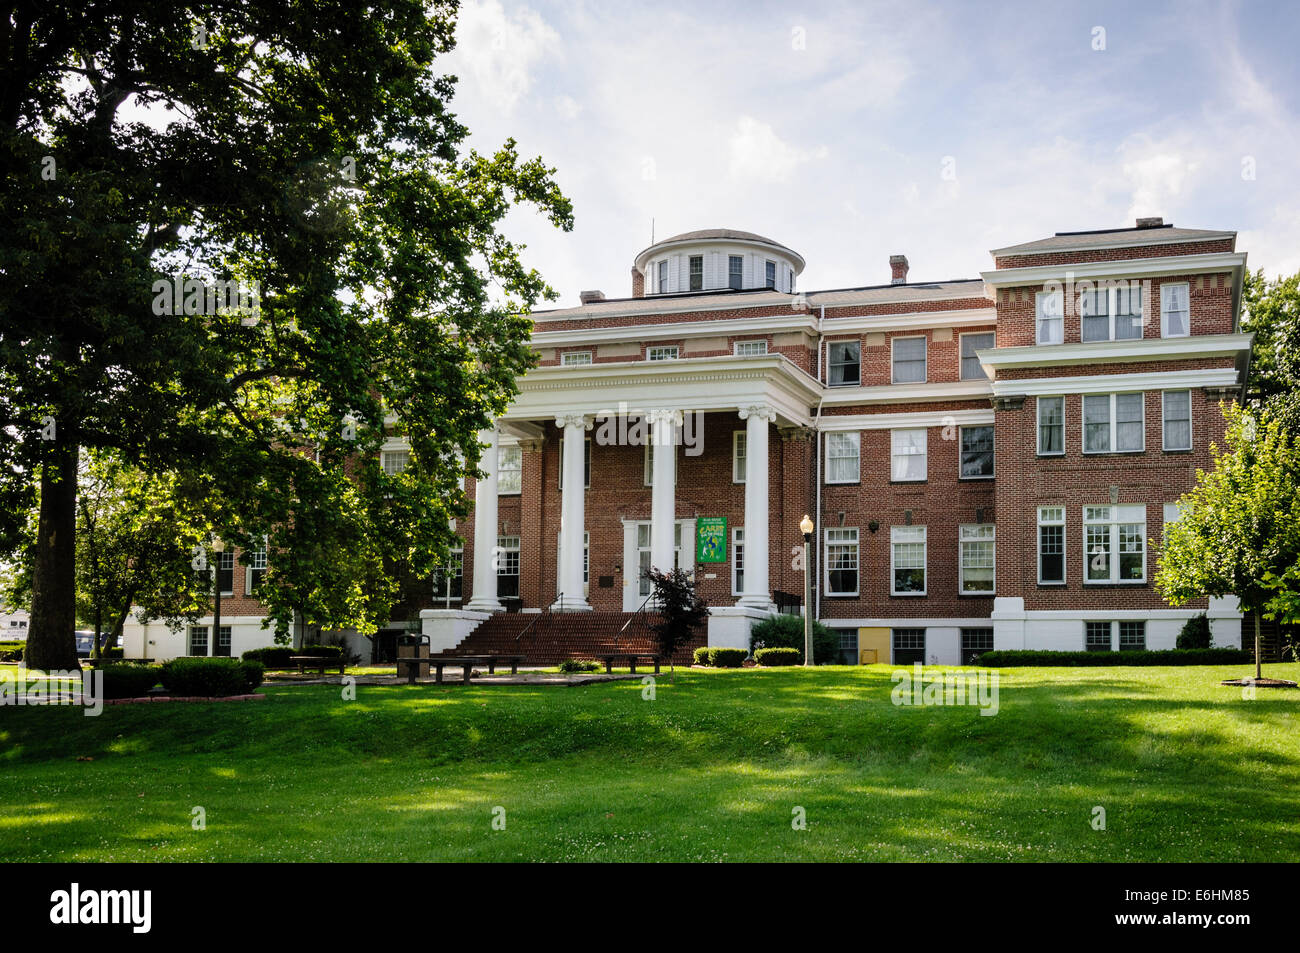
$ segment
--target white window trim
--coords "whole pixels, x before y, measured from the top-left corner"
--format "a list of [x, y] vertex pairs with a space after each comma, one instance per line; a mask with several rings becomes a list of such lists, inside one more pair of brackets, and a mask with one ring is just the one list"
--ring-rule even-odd
[[[862, 555], [862, 543], [860, 529], [856, 527], [826, 527], [823, 532], [823, 561], [824, 567], [823, 580], [826, 596], [831, 598], [856, 597], [860, 595], [863, 564]], [[856, 548], [856, 566], [855, 575], [857, 583], [853, 591], [832, 591], [830, 584], [830, 574], [832, 570], [829, 554], [831, 542], [830, 536], [832, 532], [840, 532], [850, 529], [855, 533], [853, 543]], [[847, 540], [837, 540], [836, 545], [848, 545]]]
[[[648, 361], [659, 361], [676, 360], [680, 359], [680, 347], [677, 345], [651, 345], [646, 347], [646, 355], [645, 359]], [[656, 352], [666, 352], [671, 351], [672, 357], [653, 357], [652, 354]]]
[[[1081, 453], [1085, 455], [1127, 455], [1145, 453], [1146, 449], [1145, 439], [1146, 433], [1145, 400], [1145, 391], [1123, 391], [1106, 394], [1094, 394], [1081, 396], [1080, 423]], [[1118, 421], [1116, 417], [1117, 397], [1129, 394], [1137, 394], [1141, 396], [1140, 404], [1142, 411], [1141, 427], [1142, 443], [1139, 448], [1121, 450], [1117, 448]], [[1088, 450], [1086, 437], [1087, 425], [1084, 401], [1086, 397], [1098, 397], [1100, 396], [1109, 397], [1109, 448], [1105, 450]]]
[[979, 377], [968, 377], [964, 374], [963, 367], [964, 359], [963, 355], [964, 345], [964, 339], [968, 337], [994, 337], [994, 347], [996, 347], [996, 332], [984, 331], [979, 332], [968, 332], [958, 334], [958, 360], [959, 380], [985, 380], [989, 379], [986, 373]]
[[[996, 541], [996, 525], [987, 523], [982, 524], [975, 523], [958, 525], [958, 595], [965, 597], [992, 597], [996, 595], [996, 554], [997, 550]], [[993, 543], [993, 586], [990, 590], [968, 591], [964, 590], [964, 580], [965, 568], [963, 556], [964, 547], [968, 543], [980, 543], [988, 541]], [[968, 528], [981, 528], [987, 526], [993, 530], [993, 535], [988, 539], [978, 539], [966, 540], [962, 538], [962, 531]]]
[[[928, 482], [928, 428], [909, 428], [891, 428], [890, 433], [890, 483], [919, 483]], [[894, 446], [895, 434], [902, 432], [910, 432], [919, 430], [923, 435], [924, 453], [919, 455], [924, 459], [923, 476], [916, 478], [897, 478], [894, 474], [894, 458], [896, 454]]]
[[[522, 449], [517, 444], [503, 445], [498, 446], [498, 465], [497, 469], [498, 483], [498, 496], [520, 496], [522, 492], [523, 460]], [[520, 488], [517, 490], [502, 490], [500, 478], [503, 471], [501, 464], [502, 456], [502, 451], [508, 449], [519, 452], [519, 466], [518, 471], [520, 479]], [[513, 468], [508, 472], [516, 472]]]
[[[1160, 308], [1161, 338], [1172, 338], [1191, 337], [1191, 313], [1190, 282], [1173, 282], [1160, 284], [1161, 292]], [[1187, 303], [1186, 321], [1187, 331], [1181, 334], [1170, 334], [1167, 330], [1165, 300], [1165, 288], [1181, 287], [1187, 289], [1186, 299]]]
[[[561, 366], [581, 366], [592, 365], [594, 358], [592, 350], [581, 350], [579, 351], [566, 351], [561, 356]], [[572, 360], [572, 358], [584, 358], [586, 360]]]
[[655, 263], [655, 281], [656, 293], [663, 294], [671, 291], [671, 271], [669, 259], [665, 258], [660, 260]]
[[[1056, 345], [1064, 343], [1064, 291], [1050, 292], [1040, 292], [1035, 294], [1035, 345]], [[1061, 341], [1043, 341], [1040, 334], [1041, 326], [1040, 316], [1042, 312], [1040, 302], [1045, 298], [1055, 298], [1058, 302], [1057, 315], [1053, 321], [1060, 324], [1061, 330]]]
[[[1176, 389], [1161, 392], [1161, 415], [1162, 451], [1190, 451], [1194, 446], [1194, 424], [1192, 410], [1192, 391], [1188, 389]], [[1169, 393], [1186, 394], [1187, 398], [1188, 420], [1188, 447], [1169, 447], [1166, 428], [1165, 402]]]
[[[732, 449], [732, 484], [742, 484], [746, 483], [745, 463], [747, 463], [747, 430], [734, 430], [733, 434]], [[746, 444], [746, 453], [742, 454], [739, 449], [742, 443]]]
[[[736, 356], [757, 356], [769, 354], [767, 338], [756, 339], [740, 340], [733, 342], [733, 354]], [[763, 350], [742, 354], [742, 345], [761, 345]]]
[[[1036, 581], [1039, 586], [1065, 586], [1068, 582], [1068, 507], [1062, 506], [1040, 506], [1036, 508], [1035, 538], [1036, 560]], [[1061, 527], [1062, 563], [1062, 580], [1044, 580], [1042, 572], [1042, 547], [1041, 530], [1042, 526], [1057, 526]], [[1061, 509], [1061, 520], [1043, 521], [1043, 509]]]
[[[831, 387], [857, 387], [862, 386], [862, 344], [861, 339], [854, 339], [842, 338], [826, 342], [825, 372], [826, 386]], [[858, 350], [858, 358], [856, 362], [858, 369], [857, 380], [834, 382], [830, 381], [832, 363], [830, 359], [830, 351], [832, 347], [843, 344], [848, 345], [856, 345]], [[835, 366], [844, 366], [848, 362], [844, 362]]]
[[[780, 276], [776, 261], [765, 259], [764, 272], [764, 282], [763, 289], [778, 290], [779, 280]], [[768, 284], [767, 273], [768, 266], [771, 267], [772, 272], [771, 285]]]
[[[924, 526], [893, 526], [891, 530], [890, 545], [890, 596], [907, 597], [921, 597], [927, 595], [929, 578], [928, 569], [928, 528]], [[924, 582], [922, 590], [902, 592], [895, 589], [896, 577], [895, 552], [896, 539], [894, 539], [895, 531], [900, 529], [909, 530], [922, 530], [923, 564], [922, 569]], [[913, 543], [913, 540], [904, 540], [903, 543]]]
[[[1065, 395], [1043, 395], [1035, 397], [1036, 421], [1036, 455], [1044, 457], [1064, 456], [1066, 451], [1065, 446], [1065, 439], [1068, 425], [1066, 419], [1067, 415], [1066, 411], [1067, 405]], [[1062, 448], [1058, 451], [1044, 451], [1041, 444], [1042, 426], [1041, 416], [1043, 400], [1061, 400], [1061, 416]]]
[[1114, 285], [1109, 285], [1103, 288], [1093, 288], [1090, 293], [1106, 290], [1108, 314], [1108, 337], [1101, 339], [1083, 339], [1083, 314], [1082, 301], [1080, 301], [1078, 310], [1080, 322], [1080, 343], [1091, 344], [1119, 341], [1139, 341], [1145, 338], [1146, 310], [1148, 303], [1143, 300], [1141, 282], [1134, 281], [1127, 290], [1131, 291], [1134, 284], [1136, 285], [1139, 303], [1143, 310], [1139, 314], [1139, 329], [1142, 333], [1137, 338], [1116, 338], [1116, 325], [1118, 300], [1120, 288]]
[[[1083, 550], [1083, 585], [1088, 586], [1107, 586], [1124, 585], [1141, 586], [1147, 584], [1149, 549], [1147, 531], [1148, 518], [1146, 504], [1119, 504], [1100, 503], [1086, 505], [1081, 509]], [[1142, 560], [1143, 574], [1141, 578], [1119, 579], [1120, 565], [1119, 526], [1128, 521], [1120, 519], [1119, 512], [1122, 508], [1139, 506], [1143, 509], [1142, 530], [1140, 536], [1142, 543]], [[1109, 577], [1105, 579], [1089, 579], [1088, 526], [1103, 525], [1109, 527]], [[1090, 521], [1086, 517], [1088, 507], [1107, 507], [1114, 513], [1108, 522]]]
[[[732, 527], [732, 534], [731, 567], [730, 571], [731, 581], [731, 594], [737, 597], [745, 594], [737, 585], [737, 553], [741, 551], [738, 547], [743, 547], [743, 527]], [[743, 565], [738, 568], [743, 569]]]
[[[996, 461], [996, 438], [995, 441], [993, 455], [993, 472], [986, 475], [965, 476], [961, 471], [962, 467], [961, 457], [964, 452], [962, 444], [964, 432], [969, 429], [985, 428], [994, 429], [994, 425], [987, 424], [959, 425], [958, 442], [958, 460], [959, 470], [958, 477], [959, 481], [978, 481], [995, 479], [997, 466]], [[927, 447], [927, 459], [928, 457], [928, 445]]]
[[[891, 384], [907, 383], [905, 384], [928, 383], [928, 339], [926, 335], [903, 335], [891, 337]], [[901, 382], [897, 380], [895, 375], [896, 365], [895, 354], [897, 342], [901, 340], [916, 340], [921, 339], [923, 343], [923, 365], [925, 374], [920, 381], [913, 381]]]
[[[825, 482], [829, 485], [840, 485], [857, 484], [861, 482], [861, 432], [827, 432], [824, 447], [826, 467], [826, 478]], [[851, 437], [857, 450], [857, 464], [854, 477], [850, 479], [831, 479], [830, 454], [830, 442], [832, 436], [846, 436]]]
[[[259, 569], [265, 572], [269, 567], [269, 539], [268, 535], [263, 535], [261, 548], [250, 551], [248, 561], [245, 567], [245, 595], [253, 595], [253, 571]], [[262, 565], [259, 567], [254, 565], [258, 553], [263, 553]]]
[[[702, 253], [697, 255], [687, 255], [687, 283], [685, 291], [701, 291], [705, 290], [705, 257]], [[691, 280], [693, 276], [692, 268], [693, 262], [698, 259], [700, 263], [700, 285], [699, 289], [691, 287]]]

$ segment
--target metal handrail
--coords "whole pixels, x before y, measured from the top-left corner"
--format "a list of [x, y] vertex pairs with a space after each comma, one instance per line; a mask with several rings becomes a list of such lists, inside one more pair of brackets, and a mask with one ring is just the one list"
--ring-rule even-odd
[[638, 609], [625, 622], [621, 628], [615, 638], [615, 647], [617, 647], [622, 635], [635, 619], [640, 615], [644, 614], [646, 607], [656, 594], [652, 591], [646, 598]]
[[[552, 610], [552, 606], [547, 606], [532, 620], [528, 624], [516, 637], [516, 643], [544, 616], [551, 614]], [[560, 611], [563, 611], [563, 594], [557, 595], [557, 601], [559, 605]]]

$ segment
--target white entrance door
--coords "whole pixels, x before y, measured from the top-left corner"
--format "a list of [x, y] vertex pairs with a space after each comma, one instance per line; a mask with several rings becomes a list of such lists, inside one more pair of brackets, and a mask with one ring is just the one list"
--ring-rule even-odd
[[[647, 521], [624, 521], [624, 534], [623, 612], [633, 612], [640, 609], [650, 591], [650, 584], [645, 574], [650, 566], [651, 523]], [[684, 569], [688, 572], [694, 572], [694, 557], [695, 519], [676, 520], [674, 527], [674, 557], [675, 567]]]

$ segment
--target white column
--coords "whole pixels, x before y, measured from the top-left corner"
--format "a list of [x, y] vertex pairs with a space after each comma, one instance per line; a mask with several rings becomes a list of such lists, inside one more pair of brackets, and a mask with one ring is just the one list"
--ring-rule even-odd
[[585, 434], [592, 426], [592, 419], [582, 414], [563, 414], [556, 417], [557, 425], [563, 428], [563, 446], [562, 457], [563, 487], [561, 493], [561, 560], [557, 600], [552, 606], [552, 610], [575, 611], [588, 611], [591, 607], [584, 594], [583, 565], [585, 522], [585, 475], [584, 470]]
[[660, 409], [651, 412], [648, 416], [652, 426], [652, 477], [653, 481], [651, 515], [651, 567], [667, 573], [674, 568], [674, 551], [676, 452], [676, 433], [682, 422], [682, 413], [676, 410]]
[[744, 572], [745, 590], [737, 604], [765, 609], [772, 605], [769, 577], [769, 481], [768, 477], [769, 457], [769, 424], [775, 421], [775, 411], [768, 405], [757, 404], [740, 407], [739, 417], [746, 421], [746, 464], [744, 546]]
[[479, 433], [479, 440], [484, 448], [480, 456], [479, 469], [486, 474], [475, 482], [473, 589], [470, 601], [465, 605], [465, 609], [483, 612], [493, 612], [502, 610], [497, 595], [496, 553], [498, 529], [498, 435], [495, 426]]

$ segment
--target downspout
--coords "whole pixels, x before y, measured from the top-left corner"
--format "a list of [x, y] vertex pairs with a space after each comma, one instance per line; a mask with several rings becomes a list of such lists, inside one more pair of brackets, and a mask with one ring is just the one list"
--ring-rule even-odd
[[822, 552], [821, 515], [822, 484], [821, 475], [821, 445], [819, 425], [825, 393], [825, 385], [823, 379], [823, 361], [824, 337], [823, 327], [825, 306], [821, 305], [817, 326], [817, 378], [822, 389], [813, 423], [813, 431], [816, 486], [814, 512], [814, 534], [815, 555], [812, 559], [817, 568], [817, 576], [814, 594], [813, 621], [820, 621], [820, 601], [823, 575], [820, 564], [820, 557]]

